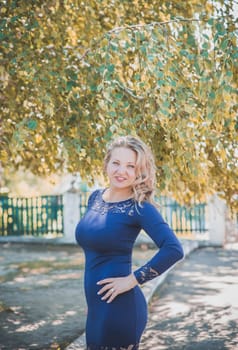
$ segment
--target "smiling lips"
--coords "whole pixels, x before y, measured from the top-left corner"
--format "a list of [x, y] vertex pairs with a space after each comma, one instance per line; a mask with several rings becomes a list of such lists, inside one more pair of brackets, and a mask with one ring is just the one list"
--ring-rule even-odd
[[122, 182], [126, 180], [126, 178], [120, 176], [116, 176], [115, 178], [118, 182]]

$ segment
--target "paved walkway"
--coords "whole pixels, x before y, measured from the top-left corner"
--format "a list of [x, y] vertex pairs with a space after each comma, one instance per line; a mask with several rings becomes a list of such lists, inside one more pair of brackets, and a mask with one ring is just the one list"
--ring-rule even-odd
[[219, 350], [229, 349], [238, 350], [238, 250], [230, 250], [206, 248], [207, 249], [199, 249], [194, 252], [181, 264], [172, 271], [168, 276], [166, 281], [158, 291], [154, 297], [150, 307], [150, 316], [146, 331], [142, 339], [141, 350]]
[[0, 244], [0, 349], [3, 350], [36, 350], [62, 349], [65, 347], [83, 331], [86, 317], [86, 307], [83, 292], [82, 278], [83, 274], [83, 255], [78, 247], [44, 245], [18, 244]]
[[[86, 315], [86, 307], [83, 295], [83, 256], [79, 247], [69, 246], [1, 244], [0, 263], [0, 350], [47, 350], [54, 349], [61, 350], [66, 349], [79, 334], [83, 333]], [[238, 250], [229, 250], [206, 248], [196, 250], [174, 269], [170, 271], [166, 280], [159, 289], [150, 305], [150, 317], [147, 328], [142, 340], [141, 350], [201, 350], [238, 349], [237, 327], [238, 313]], [[137, 266], [154, 253], [149, 250], [136, 250], [133, 265]]]

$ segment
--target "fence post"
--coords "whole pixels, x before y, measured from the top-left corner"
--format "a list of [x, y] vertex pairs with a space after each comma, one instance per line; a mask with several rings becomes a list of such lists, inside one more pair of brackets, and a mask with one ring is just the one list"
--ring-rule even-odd
[[64, 237], [66, 241], [71, 242], [75, 242], [76, 244], [75, 237], [75, 229], [78, 222], [80, 218], [80, 197], [78, 191], [71, 187], [68, 191], [63, 194], [63, 202], [64, 208], [63, 212], [64, 222]]
[[225, 201], [220, 198], [216, 195], [216, 194], [212, 196], [208, 202], [208, 215], [209, 233], [209, 237], [210, 243], [219, 246], [223, 246], [225, 243], [226, 221], [226, 206]]
[[232, 216], [231, 211], [229, 210], [227, 210], [226, 215], [226, 230], [225, 243], [227, 244], [231, 244], [238, 243], [238, 216]]

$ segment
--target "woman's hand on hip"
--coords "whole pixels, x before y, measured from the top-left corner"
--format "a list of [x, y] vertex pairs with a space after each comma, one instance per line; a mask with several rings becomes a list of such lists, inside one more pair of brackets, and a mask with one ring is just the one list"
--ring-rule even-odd
[[103, 287], [99, 290], [98, 295], [103, 295], [101, 299], [107, 301], [107, 303], [109, 303], [114, 300], [116, 296], [130, 290], [131, 289], [135, 287], [138, 283], [133, 273], [131, 273], [131, 274], [125, 277], [109, 278], [104, 279], [97, 282], [97, 285], [102, 285]]

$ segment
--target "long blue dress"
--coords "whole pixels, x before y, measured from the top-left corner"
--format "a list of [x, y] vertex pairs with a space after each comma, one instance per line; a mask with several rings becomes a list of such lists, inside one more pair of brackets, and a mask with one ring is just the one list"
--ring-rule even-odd
[[139, 348], [139, 344], [142, 333], [145, 328], [147, 319], [147, 307], [145, 299], [140, 287], [137, 286], [125, 293], [118, 295], [110, 304], [101, 299], [102, 295], [96, 295], [102, 286], [96, 285], [98, 281], [106, 278], [128, 276], [132, 271], [132, 248], [137, 236], [142, 228], [152, 238], [159, 248], [158, 252], [145, 265], [133, 272], [140, 285], [161, 274], [183, 257], [183, 249], [175, 235], [163, 219], [158, 211], [152, 204], [145, 202], [140, 206], [132, 199], [116, 202], [105, 202], [102, 197], [104, 190], [96, 190], [90, 196], [86, 213], [76, 227], [76, 240], [83, 249], [85, 254], [85, 275], [84, 282], [86, 299], [88, 307], [88, 312], [86, 326], [86, 341], [88, 350], [134, 350]]

